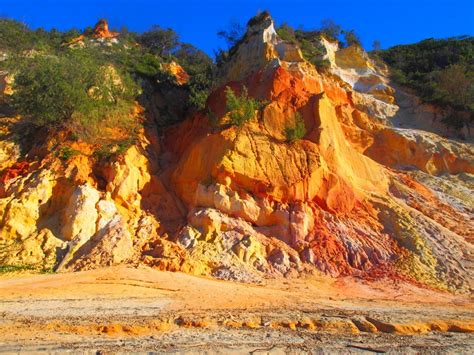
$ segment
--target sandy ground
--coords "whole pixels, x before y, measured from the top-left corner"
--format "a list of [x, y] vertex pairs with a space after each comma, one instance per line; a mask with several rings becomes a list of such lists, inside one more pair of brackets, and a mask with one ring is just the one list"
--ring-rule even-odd
[[120, 352], [223, 353], [312, 353], [338, 352], [343, 353], [388, 352], [404, 353], [433, 352], [473, 353], [474, 347], [474, 306], [471, 298], [437, 292], [390, 280], [371, 282], [353, 278], [333, 279], [317, 276], [293, 280], [267, 280], [263, 285], [249, 285], [140, 268], [115, 267], [100, 270], [68, 274], [4, 274], [0, 276], [0, 352], [41, 352], [54, 353], [69, 350], [77, 352]]

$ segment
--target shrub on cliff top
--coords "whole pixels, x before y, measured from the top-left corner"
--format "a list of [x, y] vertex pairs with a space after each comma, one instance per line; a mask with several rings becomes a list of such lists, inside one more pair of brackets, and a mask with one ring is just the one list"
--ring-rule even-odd
[[23, 115], [28, 116], [35, 125], [45, 127], [66, 126], [83, 138], [101, 134], [100, 130], [106, 123], [108, 127], [126, 130], [131, 120], [131, 114], [137, 89], [133, 81], [126, 75], [121, 75], [106, 63], [102, 63], [80, 51], [71, 51], [59, 56], [39, 56], [27, 59], [21, 64], [14, 83], [14, 93], [12, 97], [13, 104]]
[[396, 83], [411, 88], [423, 101], [440, 105], [449, 109], [453, 113], [442, 119], [444, 123], [456, 129], [460, 129], [464, 127], [468, 129], [473, 125], [474, 117], [474, 36], [461, 36], [447, 39], [427, 39], [415, 44], [395, 46], [385, 50], [379, 50], [370, 54], [381, 58], [390, 67], [391, 77]]
[[246, 87], [243, 87], [242, 92], [240, 96], [236, 95], [232, 89], [228, 86], [226, 89], [226, 105], [230, 120], [230, 123], [239, 127], [243, 126], [247, 121], [251, 120], [255, 116], [255, 112], [259, 107], [260, 105], [258, 101], [248, 96], [248, 91]]
[[303, 118], [299, 112], [297, 112], [294, 117], [295, 125], [292, 127], [287, 127], [285, 130], [285, 134], [287, 141], [291, 142], [292, 143], [303, 138], [306, 134], [306, 129]]

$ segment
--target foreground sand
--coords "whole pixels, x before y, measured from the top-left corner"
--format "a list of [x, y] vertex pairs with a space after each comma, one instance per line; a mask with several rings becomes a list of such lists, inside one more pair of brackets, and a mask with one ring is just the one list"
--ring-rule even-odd
[[373, 351], [377, 352], [392, 351], [403, 353], [419, 351], [435, 351], [470, 352], [474, 347], [474, 307], [470, 298], [441, 293], [390, 280], [369, 282], [352, 278], [335, 280], [317, 276], [295, 280], [268, 280], [262, 285], [251, 285], [220, 281], [142, 268], [115, 267], [100, 270], [70, 274], [33, 275], [29, 274], [5, 274], [0, 276], [0, 352], [29, 351], [57, 352], [66, 349], [95, 352], [100, 351], [214, 352], [227, 353], [236, 352], [263, 353], [304, 352], [311, 350], [350, 352]]

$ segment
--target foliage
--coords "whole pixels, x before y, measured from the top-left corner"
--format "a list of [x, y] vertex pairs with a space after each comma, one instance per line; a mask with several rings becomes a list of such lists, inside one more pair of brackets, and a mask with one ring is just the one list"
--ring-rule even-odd
[[329, 39], [333, 40], [334, 41], [338, 40], [338, 39], [342, 32], [342, 30], [341, 26], [335, 23], [334, 20], [330, 19], [324, 19], [321, 21], [321, 25], [320, 32], [323, 34]]
[[380, 50], [371, 54], [381, 58], [388, 64], [391, 70], [391, 77], [396, 83], [412, 88], [423, 101], [437, 104], [453, 109], [454, 113], [444, 118], [443, 122], [456, 129], [464, 127], [469, 127], [472, 123], [474, 115], [474, 37], [461, 36], [447, 39], [428, 39], [412, 45], [400, 45], [384, 50]]
[[30, 270], [34, 270], [36, 269], [32, 266], [26, 265], [0, 265], [0, 273], [5, 273], [23, 271]]
[[296, 36], [295, 29], [293, 28], [285, 22], [282, 25], [276, 29], [277, 32], [281, 39], [287, 42], [289, 42], [297, 45], [298, 43], [298, 39], [297, 41]]
[[189, 92], [188, 106], [200, 110], [204, 109], [214, 80], [214, 64], [209, 56], [200, 50], [193, 46], [188, 44], [182, 44], [174, 55], [180, 64], [190, 76], [190, 79], [187, 85]]
[[125, 153], [135, 142], [135, 140], [133, 139], [127, 139], [117, 143], [102, 144], [95, 152], [94, 150], [94, 155], [100, 159], [108, 159], [113, 156], [116, 155], [121, 155]]
[[355, 32], [354, 30], [345, 30], [341, 33], [343, 34], [344, 38], [343, 46], [348, 47], [354, 45], [361, 47], [362, 47], [360, 40], [358, 36]]
[[382, 49], [381, 46], [381, 42], [378, 40], [374, 40], [372, 45], [373, 51], [378, 51]]
[[57, 155], [60, 159], [67, 160], [68, 160], [73, 156], [80, 154], [80, 151], [79, 151], [67, 146], [60, 148], [58, 152], [57, 151]]
[[15, 107], [23, 114], [30, 117], [33, 123], [38, 126], [54, 127], [65, 125], [72, 129], [76, 134], [93, 136], [101, 125], [113, 118], [111, 125], [126, 128], [124, 123], [129, 120], [135, 97], [138, 92], [136, 85], [130, 77], [123, 73], [119, 73], [106, 62], [102, 62], [82, 51], [68, 51], [58, 56], [38, 56], [28, 59], [21, 65], [15, 78], [12, 100]]
[[78, 31], [73, 29], [67, 32], [61, 32], [54, 29], [47, 31], [42, 28], [34, 30], [29, 29], [25, 24], [15, 20], [4, 18], [0, 20], [0, 50], [15, 54], [21, 53], [28, 50], [51, 53], [58, 51], [61, 43], [79, 35]]
[[127, 64], [130, 72], [135, 73], [142, 76], [148, 77], [152, 77], [161, 71], [161, 62], [158, 57], [150, 53], [143, 53], [143, 55], [139, 55], [135, 56], [131, 55]]
[[226, 43], [228, 47], [229, 48], [230, 48], [234, 46], [238, 43], [245, 33], [245, 28], [239, 23], [235, 21], [232, 21], [229, 25], [227, 29], [223, 29], [217, 32], [217, 35], [223, 39]]
[[157, 25], [155, 25], [148, 31], [142, 34], [137, 38], [139, 43], [144, 47], [148, 49], [153, 53], [161, 57], [169, 56], [175, 51], [179, 44], [179, 38], [177, 34], [171, 28], [165, 29]]
[[231, 88], [228, 85], [226, 88], [226, 106], [230, 121], [231, 124], [236, 126], [241, 127], [250, 120], [255, 117], [255, 112], [260, 106], [259, 102], [255, 99], [248, 96], [248, 91], [246, 87], [243, 87], [241, 95], [237, 96]]
[[190, 106], [198, 110], [203, 110], [206, 106], [207, 100], [210, 94], [210, 83], [204, 75], [199, 76], [191, 77], [190, 81], [188, 84], [190, 91], [188, 102]]
[[295, 125], [292, 127], [287, 127], [284, 132], [287, 140], [288, 141], [292, 143], [303, 138], [306, 134], [306, 129], [303, 118], [299, 112], [298, 112], [294, 114], [294, 119]]
[[362, 47], [361, 41], [360, 40], [358, 36], [355, 32], [354, 30], [346, 30], [342, 31], [342, 33], [344, 36], [344, 41], [346, 46], [356, 45], [357, 46]]
[[295, 30], [287, 24], [285, 23], [277, 29], [278, 35], [285, 41], [298, 45], [305, 59], [314, 65], [317, 69], [325, 69], [329, 66], [329, 62], [322, 57], [325, 55], [325, 50], [321, 42], [322, 31], [307, 31], [299, 29]]
[[38, 265], [7, 265], [3, 264], [1, 265], [0, 266], [0, 273], [7, 273], [25, 271], [38, 271], [42, 273], [54, 273], [53, 269]]

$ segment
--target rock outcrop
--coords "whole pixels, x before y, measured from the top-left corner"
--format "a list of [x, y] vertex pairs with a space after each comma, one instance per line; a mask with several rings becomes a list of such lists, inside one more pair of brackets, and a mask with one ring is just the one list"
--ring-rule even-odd
[[91, 32], [85, 32], [81, 35], [69, 41], [62, 44], [64, 46], [71, 46], [80, 47], [84, 46], [84, 40], [89, 39], [93, 40], [97, 42], [105, 43], [109, 44], [113, 43], [117, 43], [117, 39], [120, 35], [120, 32], [109, 31], [108, 23], [106, 19], [100, 19], [94, 27]]
[[[335, 276], [387, 277], [412, 281], [436, 288], [467, 292], [471, 291], [474, 231], [471, 224], [473, 213], [474, 150], [472, 144], [443, 139], [434, 133], [403, 127], [393, 127], [391, 120], [397, 113], [396, 89], [391, 86], [384, 68], [379, 68], [359, 46], [339, 50], [337, 43], [322, 40], [330, 66], [329, 72], [320, 72], [305, 60], [297, 46], [279, 39], [269, 14], [263, 13], [250, 21], [246, 35], [231, 51], [229, 59], [220, 69], [220, 86], [210, 95], [206, 111], [194, 113], [178, 124], [164, 129], [160, 136], [154, 128], [141, 132], [138, 141], [121, 156], [102, 163], [87, 151], [63, 162], [52, 153], [5, 179], [12, 164], [5, 162], [0, 199], [0, 262], [52, 266], [61, 271], [80, 270], [121, 263], [143, 264], [160, 269], [208, 275], [220, 278], [256, 282], [266, 275], [292, 277], [318, 271]], [[239, 127], [229, 125], [225, 104], [226, 85], [238, 93], [246, 87], [251, 96], [265, 103], [252, 120]], [[306, 136], [294, 142], [287, 141], [284, 129], [295, 124], [295, 113], [300, 113], [306, 128]], [[189, 79], [175, 65], [169, 69], [184, 83]], [[217, 124], [210, 125], [209, 110], [217, 119]], [[108, 29], [102, 25], [100, 34]]]

